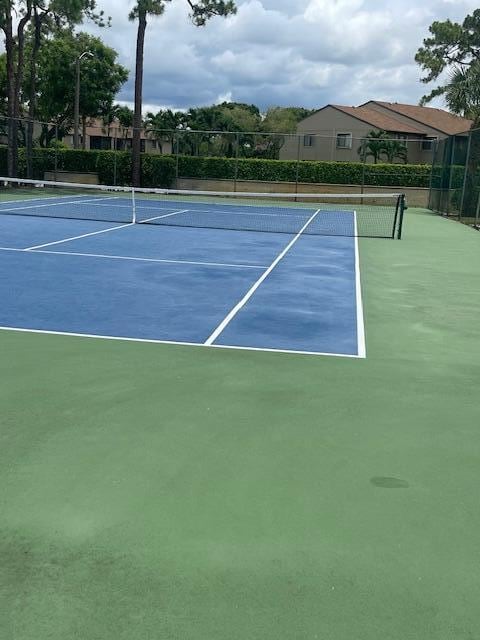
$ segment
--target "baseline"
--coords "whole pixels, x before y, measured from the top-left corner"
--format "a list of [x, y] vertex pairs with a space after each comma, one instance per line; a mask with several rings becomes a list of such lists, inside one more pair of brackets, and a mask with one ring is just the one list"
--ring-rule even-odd
[[199, 343], [195, 342], [177, 341], [160, 340], [119, 336], [112, 336], [96, 334], [80, 333], [56, 331], [39, 329], [29, 329], [10, 326], [0, 326], [0, 331], [46, 335], [51, 335], [69, 337], [130, 342], [137, 343], [193, 347], [237, 351], [257, 352], [264, 353], [277, 353], [291, 355], [326, 356], [331, 357], [353, 359], [360, 359], [360, 356], [353, 354], [348, 354], [324, 352], [306, 351], [282, 349], [262, 348], [227, 345]]

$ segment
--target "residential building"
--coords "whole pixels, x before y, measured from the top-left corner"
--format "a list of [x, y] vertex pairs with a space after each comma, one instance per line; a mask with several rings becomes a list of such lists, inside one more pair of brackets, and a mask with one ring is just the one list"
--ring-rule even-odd
[[[93, 119], [88, 121], [85, 134], [85, 148], [88, 150], [128, 150], [132, 149], [133, 133], [132, 128], [122, 127], [119, 121], [115, 121], [109, 126], [105, 125], [101, 119]], [[153, 154], [168, 154], [172, 153], [172, 146], [170, 142], [166, 140], [160, 140], [152, 136], [147, 130], [141, 130], [141, 151]], [[63, 142], [73, 148], [74, 131], [70, 131], [63, 139]], [[83, 149], [83, 132], [81, 132], [80, 139], [80, 144]]]
[[357, 161], [361, 158], [359, 151], [362, 141], [373, 130], [385, 130], [393, 139], [403, 141], [407, 147], [407, 158], [409, 163], [431, 163], [436, 141], [451, 135], [462, 133], [469, 130], [472, 124], [470, 120], [454, 115], [442, 109], [371, 100], [357, 107], [337, 105], [328, 105], [301, 121], [297, 127], [297, 136], [288, 137], [280, 152], [280, 159], [322, 160], [339, 161]]

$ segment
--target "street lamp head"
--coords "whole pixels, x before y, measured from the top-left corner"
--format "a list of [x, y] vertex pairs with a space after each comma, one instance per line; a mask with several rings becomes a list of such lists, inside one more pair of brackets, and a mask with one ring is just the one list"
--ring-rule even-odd
[[93, 53], [89, 51], [86, 51], [82, 53], [78, 58], [79, 61], [83, 59], [83, 58], [87, 56], [93, 58], [94, 56], [94, 54]]

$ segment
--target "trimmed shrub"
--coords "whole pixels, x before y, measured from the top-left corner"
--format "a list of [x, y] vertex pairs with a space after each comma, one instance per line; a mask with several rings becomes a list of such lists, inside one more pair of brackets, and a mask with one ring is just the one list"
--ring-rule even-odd
[[[395, 186], [428, 187], [430, 178], [430, 165], [368, 164], [364, 167], [361, 162], [301, 161], [298, 166], [298, 178], [300, 182], [309, 183], [348, 184], [361, 185], [364, 172], [365, 174], [365, 184], [373, 186]], [[266, 160], [262, 159], [238, 159], [237, 179], [275, 182], [295, 182], [297, 175], [297, 161]], [[233, 179], [235, 175], [235, 158], [199, 157], [179, 156], [179, 175], [186, 178], [209, 179]]]
[[[130, 152], [61, 149], [36, 147], [33, 151], [33, 178], [42, 180], [46, 171], [65, 171], [85, 173], [98, 173], [100, 184], [129, 186], [131, 182], [132, 165]], [[142, 154], [142, 186], [170, 188], [174, 182], [176, 168], [175, 161], [172, 157]], [[26, 149], [22, 147], [19, 151], [19, 176], [24, 178], [27, 174]], [[7, 174], [7, 149], [4, 145], [0, 150], [0, 168], [2, 176]]]
[[176, 164], [174, 158], [167, 156], [162, 156], [142, 154], [142, 186], [147, 187], [157, 187], [170, 188], [174, 182], [176, 171]]

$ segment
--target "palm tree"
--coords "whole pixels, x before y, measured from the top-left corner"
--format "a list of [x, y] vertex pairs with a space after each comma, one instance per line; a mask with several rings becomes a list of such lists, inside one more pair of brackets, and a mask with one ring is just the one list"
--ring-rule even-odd
[[129, 130], [132, 128], [134, 121], [134, 113], [128, 106], [124, 105], [122, 106], [118, 106], [116, 110], [116, 117], [122, 129], [123, 141], [123, 150], [126, 150], [126, 142], [128, 135]]
[[408, 160], [408, 151], [407, 146], [405, 143], [398, 140], [390, 140], [392, 139], [383, 141], [383, 148], [381, 151], [381, 155], [385, 156], [388, 163], [394, 163], [395, 159], [398, 159], [402, 161], [406, 164]]
[[[132, 149], [133, 154], [132, 161], [132, 180], [134, 186], [139, 186], [141, 179], [141, 143], [142, 109], [143, 72], [144, 60], [144, 43], [148, 16], [161, 16], [165, 9], [165, 3], [172, 0], [138, 0], [129, 15], [129, 19], [133, 21], [138, 20], [136, 56], [135, 98], [133, 142]], [[235, 1], [231, 0], [186, 0], [191, 10], [190, 18], [195, 26], [203, 26], [212, 16], [226, 16], [236, 13]]]
[[133, 131], [132, 154], [132, 180], [134, 186], [140, 186], [141, 178], [141, 144], [142, 110], [143, 76], [144, 54], [144, 45], [147, 22], [147, 16], [159, 16], [163, 14], [165, 7], [165, 2], [171, 0], [138, 0], [136, 5], [129, 15], [129, 19], [132, 21], [138, 20], [136, 55], [135, 93], [134, 104]]
[[166, 110], [161, 110], [156, 114], [148, 113], [145, 120], [145, 125], [150, 135], [156, 140], [160, 147], [160, 150], [163, 154], [163, 143], [168, 142], [173, 150], [177, 130], [182, 128], [185, 122], [185, 114], [181, 112], [168, 109]]
[[362, 142], [358, 150], [358, 155], [359, 153], [362, 162], [366, 162], [368, 157], [372, 157], [375, 165], [380, 160], [381, 156], [385, 151], [385, 141], [388, 137], [387, 132], [382, 130], [373, 130], [368, 133], [366, 138], [362, 140]]
[[480, 64], [478, 62], [467, 68], [459, 67], [454, 68], [450, 75], [449, 80], [443, 91], [446, 103], [449, 109], [454, 113], [470, 119], [474, 121], [473, 129], [480, 126]]

